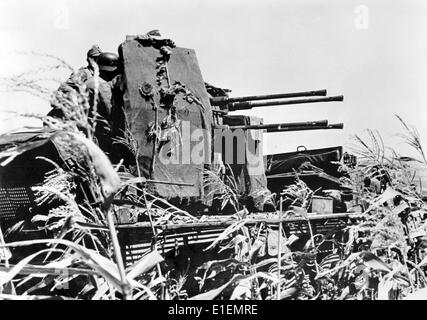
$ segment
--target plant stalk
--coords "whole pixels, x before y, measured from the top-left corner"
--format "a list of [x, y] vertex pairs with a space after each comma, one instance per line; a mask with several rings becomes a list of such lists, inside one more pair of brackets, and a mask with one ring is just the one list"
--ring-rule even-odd
[[118, 267], [121, 279], [122, 285], [122, 291], [124, 300], [132, 300], [131, 290], [130, 292], [130, 286], [127, 280], [124, 265], [116, 229], [115, 229], [113, 217], [111, 208], [110, 210], [109, 208], [106, 214], [109, 230], [113, 246], [116, 263]]
[[283, 227], [282, 223], [283, 207], [283, 196], [280, 197], [279, 212], [279, 216], [278, 237], [278, 257], [277, 255], [278, 263], [277, 261], [278, 267], [278, 274], [277, 295], [277, 300], [280, 300], [281, 294], [281, 287], [280, 283], [281, 273], [281, 262], [282, 242], [282, 231]]
[[[149, 217], [149, 219], [154, 237], [157, 239], [157, 231], [154, 226], [154, 223], [152, 218], [151, 211], [149, 208], [146, 195], [146, 188], [144, 187], [143, 186], [142, 190], [147, 212]], [[157, 264], [157, 270], [159, 274], [160, 277], [164, 276], [162, 274], [161, 268], [159, 264]], [[165, 297], [165, 289], [163, 285], [162, 286], [162, 298], [164, 301]], [[155, 249], [156, 244], [154, 244], [152, 249]]]

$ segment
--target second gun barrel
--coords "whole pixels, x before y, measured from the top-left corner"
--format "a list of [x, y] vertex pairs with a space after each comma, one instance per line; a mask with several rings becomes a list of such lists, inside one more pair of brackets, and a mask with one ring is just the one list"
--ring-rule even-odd
[[327, 92], [326, 88], [321, 90], [307, 91], [303, 92], [285, 93], [278, 94], [260, 95], [240, 97], [214, 97], [210, 99], [211, 104], [216, 106], [220, 106], [235, 102], [255, 101], [258, 100], [267, 100], [287, 98], [291, 98], [311, 96], [326, 96]]
[[253, 102], [249, 101], [245, 102], [237, 102], [227, 104], [229, 112], [230, 111], [245, 110], [254, 108], [258, 107], [271, 106], [286, 105], [311, 103], [326, 102], [342, 101], [345, 99], [341, 94], [340, 96], [336, 96], [320, 98], [308, 99], [299, 99], [287, 100], [269, 101]]
[[337, 129], [341, 129], [345, 128], [343, 123], [338, 123], [336, 124], [332, 124], [325, 126], [307, 126], [293, 127], [275, 128], [271, 128], [266, 130], [267, 133], [284, 132], [314, 130], [326, 130]]
[[301, 122], [283, 123], [269, 124], [247, 125], [227, 126], [226, 129], [234, 130], [238, 129], [245, 130], [259, 130], [276, 129], [280, 130], [282, 128], [304, 127], [327, 126], [328, 124], [328, 120], [320, 120], [316, 121]]

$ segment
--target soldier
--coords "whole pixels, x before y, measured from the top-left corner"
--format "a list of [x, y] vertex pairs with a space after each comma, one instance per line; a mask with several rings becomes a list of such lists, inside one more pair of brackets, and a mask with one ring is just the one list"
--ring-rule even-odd
[[84, 83], [91, 77], [94, 75], [94, 69], [99, 57], [102, 53], [102, 52], [98, 45], [93, 45], [87, 53], [87, 58], [88, 66], [80, 68], [77, 72], [73, 73], [65, 83], [65, 84], [70, 86], [74, 89], [76, 89], [76, 85]]
[[[112, 91], [112, 84], [109, 82], [117, 75], [118, 65], [118, 58], [119, 58], [116, 54], [107, 52], [101, 54], [98, 58], [97, 62], [99, 70], [99, 78], [93, 75], [87, 79], [86, 84], [88, 90], [90, 95], [90, 103], [93, 107], [97, 103], [99, 108], [101, 107], [98, 111], [102, 116], [110, 118], [111, 109]], [[97, 88], [98, 94], [98, 101], [94, 101], [94, 96], [91, 96]]]
[[[94, 137], [100, 147], [104, 152], [109, 153], [112, 145], [111, 126], [112, 92], [112, 87], [110, 82], [117, 74], [118, 55], [111, 53], [102, 53], [98, 55], [95, 62], [94, 56], [95, 50], [93, 47], [88, 53], [88, 67], [80, 69], [74, 76], [72, 75], [63, 86], [58, 89], [52, 104], [53, 109], [48, 114], [48, 116], [65, 120], [73, 120], [73, 108], [77, 107], [74, 101], [78, 101], [78, 95], [85, 93], [80, 91], [78, 87], [86, 88], [88, 96], [88, 101], [90, 108], [89, 119], [95, 127]], [[95, 76], [94, 72], [95, 68], [95, 63], [98, 67], [99, 71], [99, 76]], [[86, 132], [88, 128], [82, 127], [77, 123], [80, 130]]]
[[104, 53], [103, 53], [98, 57], [97, 62], [99, 69], [99, 73], [100, 77], [106, 81], [110, 81], [117, 76], [118, 72], [119, 56], [113, 53], [106, 52]]
[[[111, 126], [112, 122], [112, 118], [111, 114], [112, 110], [112, 85], [110, 82], [113, 78], [117, 76], [119, 57], [115, 54], [106, 52], [100, 54], [97, 60], [99, 71], [99, 77], [92, 75], [86, 82], [87, 89], [89, 93], [89, 102], [95, 112], [90, 115], [92, 116], [97, 115], [94, 119], [96, 122], [95, 133], [95, 137], [101, 149], [108, 154], [111, 154], [112, 140], [112, 131]], [[98, 94], [95, 96], [95, 91]]]
[[111, 119], [112, 135], [115, 140], [112, 146], [113, 150], [111, 159], [113, 163], [117, 163], [122, 160], [125, 166], [135, 165], [135, 156], [127, 144], [120, 142], [126, 140], [127, 123], [124, 108], [124, 101], [128, 99], [126, 91], [126, 82], [124, 76], [124, 63], [122, 45], [120, 45], [118, 49], [119, 57], [117, 75], [111, 82], [112, 92], [112, 106]]
[[65, 118], [63, 109], [64, 105], [68, 105], [70, 101], [76, 101], [76, 93], [80, 92], [79, 87], [85, 83], [88, 79], [94, 75], [94, 71], [95, 65], [99, 56], [102, 52], [98, 45], [93, 45], [87, 53], [87, 59], [88, 65], [79, 69], [75, 72], [71, 74], [69, 78], [63, 83], [59, 87], [55, 93], [54, 98], [51, 102], [52, 110], [46, 115], [55, 118]]

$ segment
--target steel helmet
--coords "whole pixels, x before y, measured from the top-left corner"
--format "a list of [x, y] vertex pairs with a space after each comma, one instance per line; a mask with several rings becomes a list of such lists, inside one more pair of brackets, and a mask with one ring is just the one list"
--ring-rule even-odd
[[101, 53], [102, 55], [102, 52], [99, 46], [98, 45], [94, 45], [88, 50], [87, 54], [87, 58], [91, 58], [95, 59], [98, 58]]
[[99, 67], [99, 70], [112, 72], [117, 70], [119, 56], [113, 53], [105, 52], [100, 54], [97, 60], [97, 63]]

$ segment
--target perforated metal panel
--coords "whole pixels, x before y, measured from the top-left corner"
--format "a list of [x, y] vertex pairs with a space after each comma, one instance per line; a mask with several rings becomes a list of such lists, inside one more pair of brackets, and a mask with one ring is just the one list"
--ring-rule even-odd
[[17, 219], [16, 213], [21, 209], [28, 208], [32, 203], [32, 190], [28, 187], [17, 187], [15, 188], [0, 188], [0, 222], [5, 221], [9, 221]]
[[[157, 242], [157, 249], [163, 254], [171, 250], [180, 246], [206, 243], [206, 247], [216, 239], [224, 230], [221, 228], [212, 228], [208, 229], [194, 230], [169, 234], [164, 234], [158, 237]], [[151, 245], [153, 240], [151, 236], [146, 236], [151, 232], [148, 230], [146, 231], [138, 228], [124, 229], [123, 232], [127, 233], [127, 240], [122, 239], [121, 243], [123, 250], [122, 254], [125, 258], [126, 265], [131, 265], [139, 260], [144, 255], [151, 251]], [[129, 241], [132, 236], [131, 232], [136, 233], [144, 233], [144, 236], [140, 237], [146, 239], [138, 241]]]

